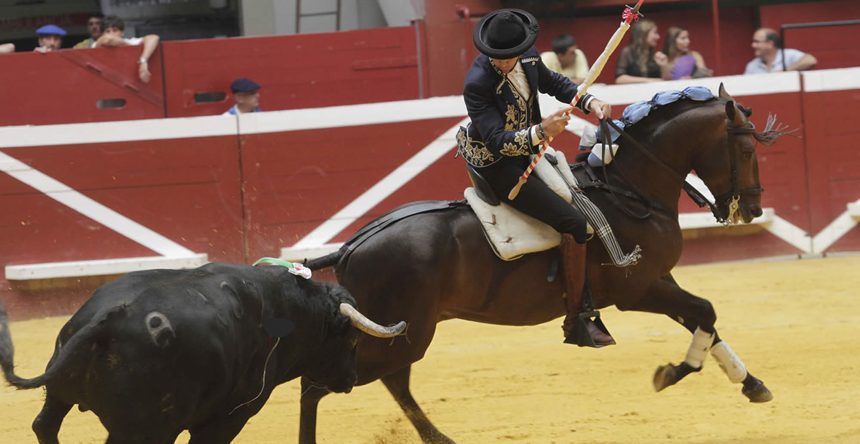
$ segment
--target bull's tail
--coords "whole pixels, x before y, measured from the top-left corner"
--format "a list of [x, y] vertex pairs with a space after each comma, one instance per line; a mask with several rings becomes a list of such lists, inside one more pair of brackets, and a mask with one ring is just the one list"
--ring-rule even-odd
[[321, 269], [333, 266], [337, 264], [342, 258], [344, 253], [344, 249], [342, 248], [319, 258], [307, 259], [305, 262], [305, 266], [315, 271]]
[[47, 370], [42, 375], [28, 379], [17, 376], [14, 372], [14, 348], [8, 326], [8, 320], [6, 314], [0, 310], [0, 363], [5, 377], [9, 384], [19, 389], [28, 389], [43, 386], [54, 377], [65, 370], [70, 360], [85, 347], [92, 343], [95, 338], [103, 331], [106, 322], [120, 312], [125, 310], [125, 306], [119, 306], [105, 313], [97, 319], [93, 320], [74, 334], [66, 344], [59, 345]]

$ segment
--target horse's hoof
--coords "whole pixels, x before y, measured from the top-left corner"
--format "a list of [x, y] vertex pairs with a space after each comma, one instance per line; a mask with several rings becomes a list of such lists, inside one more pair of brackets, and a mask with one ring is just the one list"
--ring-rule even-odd
[[655, 391], [659, 392], [668, 387], [677, 383], [679, 379], [677, 374], [676, 367], [671, 364], [659, 366], [656, 370], [653, 377], [653, 383]]
[[762, 403], [771, 401], [773, 399], [773, 395], [761, 380], [756, 379], [748, 384], [743, 385], [742, 392], [752, 403]]

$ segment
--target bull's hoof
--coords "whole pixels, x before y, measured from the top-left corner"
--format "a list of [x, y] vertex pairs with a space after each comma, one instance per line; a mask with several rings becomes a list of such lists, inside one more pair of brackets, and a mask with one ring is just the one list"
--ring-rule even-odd
[[655, 391], [659, 392], [668, 387], [677, 383], [680, 379], [678, 377], [676, 367], [671, 364], [659, 366], [656, 370], [653, 377], [653, 383]]
[[748, 381], [744, 381], [742, 392], [752, 403], [762, 403], [771, 401], [773, 399], [773, 395], [761, 380], [753, 377]]

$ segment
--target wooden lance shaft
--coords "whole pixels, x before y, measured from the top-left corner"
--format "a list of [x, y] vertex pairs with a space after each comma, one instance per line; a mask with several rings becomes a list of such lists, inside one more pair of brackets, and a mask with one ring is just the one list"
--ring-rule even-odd
[[[596, 61], [594, 62], [582, 84], [577, 88], [577, 92], [570, 105], [575, 107], [586, 93], [591, 84], [595, 81], [602, 71], [609, 58], [620, 43], [632, 23], [640, 17], [639, 10], [644, 0], [639, 0], [634, 8], [626, 7], [622, 15], [622, 21], [619, 27], [610, 39], [605, 48]], [[548, 147], [549, 141], [545, 140], [541, 142], [540, 149], [524, 172], [519, 178], [517, 184], [509, 191], [508, 200], [514, 200], [517, 196]]]

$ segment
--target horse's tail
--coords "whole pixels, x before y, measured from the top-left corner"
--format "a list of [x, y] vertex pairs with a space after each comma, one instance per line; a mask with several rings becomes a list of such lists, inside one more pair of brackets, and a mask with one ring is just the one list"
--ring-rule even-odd
[[340, 261], [344, 254], [344, 249], [343, 248], [318, 258], [306, 259], [305, 266], [315, 271], [321, 269], [333, 266], [337, 264]]
[[98, 337], [104, 330], [105, 324], [115, 314], [125, 310], [124, 305], [108, 311], [97, 320], [92, 320], [72, 336], [66, 344], [58, 345], [53, 357], [45, 373], [33, 378], [22, 378], [14, 373], [14, 348], [8, 326], [8, 319], [4, 312], [0, 311], [0, 364], [5, 378], [9, 384], [19, 389], [29, 389], [42, 386], [59, 374], [68, 373], [68, 366], [74, 357], [79, 355], [92, 345], [94, 339]]

